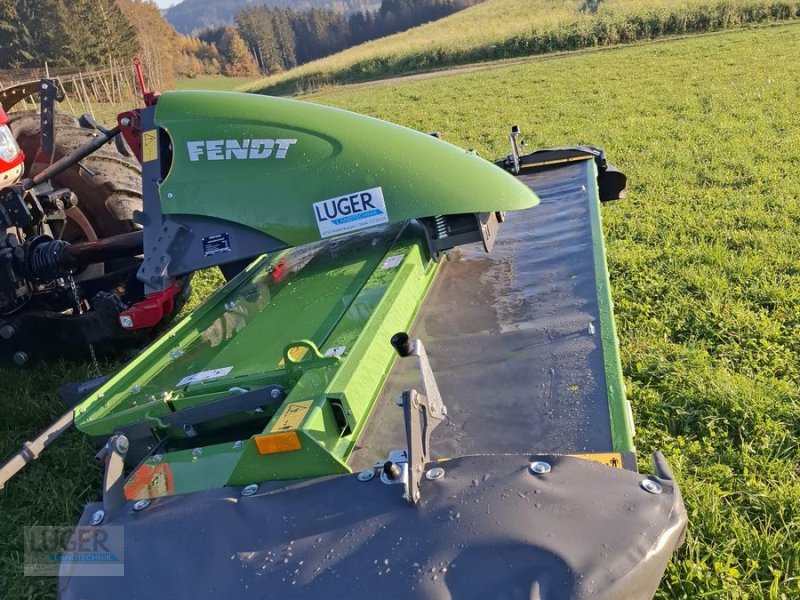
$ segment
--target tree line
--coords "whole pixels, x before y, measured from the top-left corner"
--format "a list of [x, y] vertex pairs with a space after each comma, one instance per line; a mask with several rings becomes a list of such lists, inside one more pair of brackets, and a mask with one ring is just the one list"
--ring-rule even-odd
[[[275, 73], [332, 54], [363, 42], [406, 30], [412, 27], [441, 18], [459, 10], [475, 2], [460, 0], [383, 0], [378, 11], [356, 11], [347, 16], [334, 10], [315, 8], [301, 11], [263, 6], [252, 6], [239, 11], [234, 17], [239, 35], [254, 57], [258, 67], [263, 73]], [[207, 43], [216, 43], [224, 28], [205, 30], [198, 36]]]

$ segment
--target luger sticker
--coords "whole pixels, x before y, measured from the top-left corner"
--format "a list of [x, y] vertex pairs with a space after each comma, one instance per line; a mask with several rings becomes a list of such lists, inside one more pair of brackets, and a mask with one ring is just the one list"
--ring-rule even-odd
[[381, 188], [377, 187], [314, 203], [313, 208], [315, 217], [321, 237], [325, 238], [358, 230], [385, 223], [389, 220]]

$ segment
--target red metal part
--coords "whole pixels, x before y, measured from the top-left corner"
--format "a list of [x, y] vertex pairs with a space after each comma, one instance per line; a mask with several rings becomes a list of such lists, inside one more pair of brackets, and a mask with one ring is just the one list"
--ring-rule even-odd
[[4, 109], [0, 105], [0, 125], [6, 125], [9, 123], [9, 119]]
[[[2, 177], [4, 174], [8, 174], [13, 170], [17, 170], [20, 166], [24, 162], [25, 156], [21, 149], [20, 149], [17, 155], [8, 162], [7, 162], [0, 158], [0, 188], [15, 182], [22, 173], [22, 169], [16, 171], [12, 178], [8, 181]], [[6, 125], [9, 123], [9, 119], [4, 110], [0, 106], [0, 126]]]
[[141, 61], [138, 57], [133, 60], [134, 66], [139, 84], [144, 100], [146, 106], [152, 106], [156, 104], [158, 96], [158, 92], [152, 91], [147, 91], [143, 74]]
[[172, 314], [175, 303], [175, 297], [181, 292], [181, 287], [176, 283], [164, 290], [150, 294], [144, 299], [134, 304], [128, 309], [120, 313], [119, 320], [121, 326], [126, 329], [133, 330], [153, 327]]
[[140, 112], [138, 108], [134, 110], [119, 114], [117, 118], [118, 125], [124, 138], [140, 163], [142, 162], [141, 125]]

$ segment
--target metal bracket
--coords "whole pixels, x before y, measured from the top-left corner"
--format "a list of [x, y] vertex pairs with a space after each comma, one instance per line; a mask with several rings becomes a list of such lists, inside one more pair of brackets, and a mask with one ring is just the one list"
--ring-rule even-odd
[[40, 152], [47, 164], [52, 164], [55, 157], [55, 124], [54, 122], [55, 102], [63, 100], [64, 95], [60, 93], [56, 80], [50, 79], [42, 79], [39, 86], [40, 102], [40, 125], [41, 147]]
[[147, 218], [142, 212], [137, 215], [145, 227], [145, 239], [144, 258], [138, 273], [138, 278], [156, 289], [161, 289], [165, 286], [160, 285], [167, 277], [167, 271], [171, 257], [169, 252], [170, 248], [180, 233], [185, 229], [183, 225], [167, 218], [162, 223], [160, 227], [161, 231], [152, 236], [156, 240], [151, 246], [148, 234], [150, 224], [146, 222]]
[[126, 502], [124, 491], [124, 471], [125, 457], [129, 448], [129, 442], [127, 437], [121, 434], [115, 434], [109, 440], [101, 455], [105, 460], [105, 468], [103, 486], [103, 501], [105, 518], [110, 521], [117, 515]]
[[[443, 402], [423, 344], [419, 339], [410, 339], [406, 333], [401, 332], [392, 336], [391, 343], [401, 357], [417, 356], [422, 377], [424, 396], [413, 389], [403, 392], [402, 404], [406, 434], [408, 461], [408, 472], [406, 486], [406, 497], [411, 504], [417, 504], [421, 498], [419, 483], [425, 471], [425, 466], [430, 460], [430, 436], [432, 431], [443, 421], [447, 414], [447, 409]], [[385, 474], [388, 466], [384, 466]]]

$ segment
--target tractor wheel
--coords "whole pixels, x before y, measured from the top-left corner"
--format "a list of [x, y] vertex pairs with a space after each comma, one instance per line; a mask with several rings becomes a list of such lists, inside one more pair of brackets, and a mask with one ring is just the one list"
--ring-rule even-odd
[[[133, 219], [133, 211], [142, 209], [141, 180], [141, 168], [132, 154], [125, 156], [112, 143], [107, 145], [52, 180], [53, 187], [71, 189], [78, 198], [78, 205], [67, 212], [68, 222], [62, 239], [69, 242], [90, 241], [133, 231], [138, 228]], [[39, 164], [40, 136], [39, 114], [31, 112], [23, 112], [10, 114], [10, 127], [25, 155], [26, 177], [33, 176], [47, 164]], [[82, 127], [76, 119], [67, 115], [57, 114], [55, 121], [55, 150], [53, 161], [57, 161], [93, 139], [98, 134], [95, 130]], [[102, 265], [93, 265], [84, 270], [76, 279], [85, 280], [101, 276], [104, 272], [122, 268], [132, 261], [125, 259]]]
[[[137, 230], [141, 227], [134, 222], [133, 211], [142, 210], [141, 166], [127, 146], [120, 148], [111, 142], [51, 180], [52, 187], [71, 189], [78, 198], [77, 206], [67, 210], [68, 223], [61, 238], [71, 243], [100, 239]], [[25, 155], [26, 177], [31, 177], [44, 168], [50, 161], [39, 156], [40, 148], [40, 118], [38, 113], [20, 112], [9, 115], [11, 129]], [[112, 273], [130, 270], [126, 285], [116, 285], [112, 291], [118, 293], [127, 304], [142, 299], [144, 292], [143, 286], [134, 276], [140, 260], [135, 258], [124, 258], [88, 266], [74, 276], [78, 284], [90, 285], [91, 281]], [[82, 126], [78, 120], [68, 115], [55, 114], [55, 143], [54, 162], [68, 155], [97, 136], [98, 132], [93, 128]], [[176, 300], [171, 318], [178, 313], [191, 293], [191, 274], [180, 279], [183, 290]], [[165, 328], [163, 322], [148, 332], [142, 331], [141, 341], [145, 343]], [[113, 354], [114, 344], [107, 345], [111, 351], [102, 354]]]

